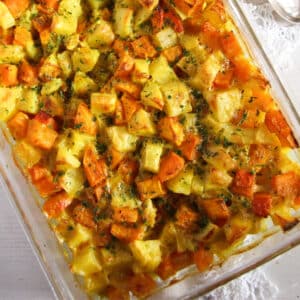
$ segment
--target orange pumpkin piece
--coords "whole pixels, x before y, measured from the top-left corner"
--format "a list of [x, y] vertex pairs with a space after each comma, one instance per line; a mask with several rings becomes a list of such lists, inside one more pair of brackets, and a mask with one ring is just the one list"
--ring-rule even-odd
[[300, 184], [299, 176], [294, 173], [293, 171], [287, 173], [276, 175], [272, 178], [272, 187], [275, 192], [279, 195], [283, 197], [296, 197], [299, 192], [299, 182]]
[[121, 102], [117, 100], [116, 105], [115, 113], [114, 118], [114, 124], [118, 125], [122, 125], [126, 124], [124, 111], [123, 106]]
[[291, 147], [295, 147], [296, 145], [295, 141], [291, 133], [291, 130], [288, 124], [280, 111], [274, 110], [270, 110], [272, 111], [267, 112], [265, 119], [265, 123], [270, 132], [275, 133], [278, 137], [279, 138], [282, 145], [283, 146]]
[[118, 167], [121, 162], [124, 158], [125, 154], [116, 150], [114, 147], [110, 147], [109, 152], [110, 166], [113, 170]]
[[200, 38], [203, 44], [207, 45], [210, 48], [214, 50], [219, 49], [220, 47], [220, 33], [210, 22], [206, 21], [202, 24], [200, 32]]
[[255, 215], [259, 216], [260, 217], [267, 217], [270, 213], [272, 206], [272, 198], [271, 194], [267, 193], [259, 192], [260, 193], [255, 193], [252, 200], [252, 209]]
[[118, 223], [124, 223], [122, 222], [131, 223], [136, 223], [138, 219], [138, 210], [127, 207], [120, 207], [116, 208], [116, 206], [113, 210], [114, 212], [113, 216], [113, 220]]
[[73, 199], [65, 192], [61, 192], [47, 199], [43, 206], [43, 210], [49, 218], [53, 218], [57, 217], [71, 204]]
[[136, 274], [134, 275], [129, 277], [128, 284], [128, 288], [133, 294], [139, 298], [143, 298], [150, 294], [156, 287], [156, 283], [154, 279], [147, 274]]
[[260, 112], [259, 110], [249, 109], [241, 109], [237, 111], [232, 121], [233, 124], [239, 126], [243, 128], [256, 128], [260, 126], [259, 118]]
[[184, 129], [181, 123], [179, 122], [177, 117], [165, 117], [161, 119], [160, 119], [158, 123], [158, 129], [161, 137], [172, 143], [173, 143], [177, 146], [181, 145], [184, 139]]
[[159, 181], [164, 182], [173, 178], [177, 176], [184, 167], [185, 162], [183, 158], [172, 151], [171, 151], [161, 159], [160, 168], [158, 175]]
[[75, 221], [83, 226], [91, 228], [96, 229], [97, 226], [94, 219], [94, 216], [90, 208], [85, 206], [81, 204], [78, 204], [73, 210], [72, 214]]
[[271, 159], [272, 153], [272, 152], [268, 146], [259, 144], [254, 144], [250, 145], [249, 155], [250, 157], [250, 163], [252, 166], [256, 166], [260, 165], [261, 166], [267, 164], [267, 162]]
[[21, 64], [19, 68], [19, 72], [18, 76], [21, 83], [31, 86], [39, 84], [38, 83], [38, 72], [37, 68], [31, 65], [25, 60], [21, 63]]
[[216, 89], [226, 89], [230, 87], [232, 83], [234, 72], [232, 68], [231, 67], [224, 71], [220, 71], [217, 75], [213, 84]]
[[253, 195], [255, 180], [255, 175], [254, 175], [247, 171], [242, 169], [241, 169], [236, 172], [231, 188], [231, 191], [234, 193], [239, 195], [248, 197], [252, 197]]
[[139, 98], [141, 90], [141, 87], [138, 85], [132, 82], [131, 81], [118, 79], [115, 83], [114, 86], [116, 90], [117, 91], [129, 94], [130, 95], [137, 99]]
[[170, 277], [176, 273], [177, 271], [182, 269], [192, 264], [193, 262], [193, 256], [191, 252], [187, 251], [185, 252], [180, 252], [182, 253], [176, 252], [172, 253], [172, 254], [165, 257], [163, 259], [157, 270], [157, 274], [164, 280]]
[[151, 18], [151, 22], [154, 34], [160, 31], [163, 28], [164, 24], [164, 10], [160, 7], [158, 6], [154, 11]]
[[132, 52], [131, 49], [129, 49], [131, 45], [126, 41], [118, 39], [116, 39], [113, 44], [113, 49], [117, 54], [120, 57], [125, 56], [128, 51], [131, 52]]
[[17, 66], [9, 64], [1, 64], [0, 67], [0, 85], [7, 87], [9, 87], [16, 86], [18, 83], [18, 70]]
[[49, 128], [54, 129], [52, 130], [57, 130], [58, 128], [58, 126], [55, 120], [50, 115], [43, 111], [40, 111], [35, 115], [34, 120], [36, 120], [43, 124], [44, 124]]
[[105, 183], [107, 176], [107, 167], [104, 159], [100, 159], [93, 148], [89, 146], [88, 145], [85, 149], [83, 159], [83, 165], [85, 174], [89, 183], [91, 187], [94, 187], [98, 185], [102, 185]]
[[202, 140], [200, 136], [192, 133], [189, 133], [186, 137], [185, 139], [180, 146], [179, 149], [182, 153], [184, 157], [188, 160], [195, 160], [197, 157], [197, 149], [200, 144], [201, 144]]
[[265, 90], [257, 89], [253, 89], [252, 92], [252, 96], [248, 101], [245, 106], [250, 109], [258, 109], [262, 111], [267, 112], [273, 107], [273, 100], [269, 93]]
[[254, 66], [249, 59], [243, 56], [238, 56], [240, 57], [236, 57], [233, 61], [234, 69], [234, 75], [235, 77], [238, 81], [243, 83], [248, 81], [251, 77], [253, 74], [255, 70], [255, 68]]
[[132, 242], [137, 239], [138, 239], [141, 233], [141, 228], [131, 227], [125, 225], [113, 223], [110, 231], [113, 236], [122, 241], [126, 243], [128, 243]]
[[164, 15], [164, 20], [167, 20], [167, 22], [171, 23], [174, 30], [178, 33], [180, 33], [184, 31], [183, 23], [182, 23], [181, 19], [174, 11], [168, 10]]
[[181, 46], [177, 45], [163, 50], [162, 54], [166, 57], [169, 63], [172, 63], [178, 60], [182, 55], [182, 50]]
[[18, 112], [13, 118], [9, 120], [7, 124], [10, 131], [12, 135], [16, 140], [24, 138], [26, 136], [27, 132], [28, 125], [29, 119], [28, 115], [22, 112]]
[[226, 224], [230, 217], [230, 212], [223, 199], [219, 198], [212, 198], [214, 199], [209, 199], [201, 200], [201, 206], [203, 207], [209, 218], [212, 222], [220, 227], [224, 226]]
[[111, 286], [107, 288], [106, 293], [109, 300], [129, 300], [129, 292], [122, 289], [121, 289], [114, 287]]
[[175, 0], [173, 1], [177, 9], [178, 9], [185, 14], [188, 15], [191, 9], [191, 8], [185, 1], [181, 0]]
[[136, 160], [128, 158], [121, 162], [119, 168], [118, 167], [118, 172], [125, 183], [130, 184], [132, 184], [138, 174], [139, 167], [139, 163]]
[[129, 121], [136, 111], [140, 108], [141, 108], [141, 105], [136, 99], [125, 93], [122, 96], [121, 100], [122, 106], [122, 110], [124, 115], [124, 119], [125, 123], [129, 122]]
[[[188, 11], [188, 16], [192, 17], [193, 19], [198, 18], [200, 18], [203, 11], [204, 3], [205, 5], [205, 0], [198, 0], [194, 1], [190, 1], [190, 4], [192, 4], [193, 5], [189, 12]], [[187, 2], [189, 3], [188, 1], [184, 1]]]
[[196, 223], [199, 219], [199, 217], [198, 213], [193, 210], [189, 207], [186, 205], [184, 204], [180, 206], [176, 213], [176, 224], [180, 227], [187, 230], [192, 229], [195, 227]]
[[95, 119], [93, 115], [85, 103], [80, 103], [78, 106], [76, 115], [74, 121], [74, 127], [79, 129], [79, 131], [90, 135], [96, 135], [97, 131], [97, 124]]
[[39, 0], [38, 2], [45, 7], [49, 9], [57, 10], [60, 0]]
[[3, 1], [6, 5], [10, 11], [14, 18], [19, 18], [25, 11], [29, 6], [30, 2], [30, 0], [3, 0]]
[[220, 39], [221, 45], [225, 55], [230, 59], [233, 60], [238, 56], [242, 54], [242, 49], [234, 33], [231, 31], [232, 32], [225, 33]]
[[157, 177], [154, 176], [154, 177], [141, 181], [137, 182], [137, 189], [139, 193], [140, 199], [144, 201], [148, 199], [151, 199], [159, 197], [165, 195], [166, 192], [165, 191], [160, 181]]
[[213, 256], [211, 252], [207, 250], [206, 250], [204, 246], [200, 244], [197, 251], [195, 252], [193, 257], [194, 259], [194, 263], [196, 264], [197, 268], [200, 272], [203, 272], [207, 270], [212, 265], [213, 261]]
[[115, 76], [118, 77], [126, 77], [131, 74], [132, 70], [134, 69], [135, 63], [133, 57], [131, 57], [126, 51], [120, 58], [118, 64], [118, 66], [115, 72]]
[[49, 150], [53, 147], [58, 135], [58, 133], [54, 130], [50, 128], [46, 125], [42, 123], [37, 120], [34, 119], [29, 121], [27, 133], [27, 138], [28, 142], [34, 146], [38, 147], [45, 150]]
[[149, 36], [145, 36], [145, 35], [135, 40], [131, 43], [133, 50], [135, 56], [137, 57], [146, 59], [147, 58], [153, 58], [156, 54], [157, 52], [151, 42]]
[[18, 25], [15, 29], [14, 34], [14, 39], [13, 44], [18, 45], [25, 47], [28, 42], [33, 42], [31, 32], [26, 29], [26, 28], [19, 26]]

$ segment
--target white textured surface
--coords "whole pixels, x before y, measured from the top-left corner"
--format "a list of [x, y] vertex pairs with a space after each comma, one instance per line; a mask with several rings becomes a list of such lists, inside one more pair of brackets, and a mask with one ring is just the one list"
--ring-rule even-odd
[[[40, 268], [20, 227], [12, 209], [3, 196], [2, 190], [0, 188], [0, 300], [43, 300], [54, 299], [51, 290]], [[211, 300], [261, 300], [265, 299], [269, 300], [286, 299], [292, 300], [300, 298], [300, 247], [298, 247], [260, 268], [230, 283], [224, 287], [217, 290], [205, 298]], [[288, 25], [280, 23], [280, 26], [286, 27], [284, 34], [281, 29], [270, 27], [270, 18], [274, 17], [261, 7], [259, 11], [250, 5], [246, 8], [256, 20], [257, 24], [257, 34], [264, 40], [270, 41], [270, 34], [276, 36], [276, 41], [265, 43], [271, 53], [276, 68], [291, 97], [294, 100], [300, 114], [300, 88], [299, 84], [300, 76], [300, 26], [296, 30]], [[284, 38], [286, 42], [287, 37], [293, 41], [283, 45], [282, 38]], [[260, 19], [259, 15], [262, 11], [267, 19]], [[244, 2], [252, 2], [247, 0], [240, 0]], [[282, 40], [278, 43], [278, 38]], [[267, 28], [265, 24], [269, 24]]]

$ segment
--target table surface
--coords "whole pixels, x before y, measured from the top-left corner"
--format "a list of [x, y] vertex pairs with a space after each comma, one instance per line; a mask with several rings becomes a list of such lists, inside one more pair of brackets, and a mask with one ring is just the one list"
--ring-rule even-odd
[[[16, 299], [29, 300], [41, 299], [46, 300], [54, 299], [53, 295], [44, 275], [28, 243], [13, 211], [0, 188], [0, 289], [0, 300], [12, 300]], [[267, 277], [277, 285], [279, 289], [279, 293], [272, 299], [300, 299], [300, 247], [297, 247], [292, 250], [279, 257], [260, 268], [266, 273]], [[287, 89], [290, 96], [295, 102], [298, 112], [300, 112], [300, 90], [299, 86], [300, 70], [300, 47], [298, 47], [291, 58], [295, 63], [289, 68], [280, 71], [280, 77]]]

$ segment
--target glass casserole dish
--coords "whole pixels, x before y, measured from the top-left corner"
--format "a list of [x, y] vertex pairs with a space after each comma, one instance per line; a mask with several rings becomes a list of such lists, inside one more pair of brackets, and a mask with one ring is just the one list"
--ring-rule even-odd
[[[10, 194], [13, 203], [19, 212], [26, 231], [30, 235], [30, 239], [41, 259], [40, 260], [46, 271], [49, 279], [58, 298], [70, 299], [84, 297], [83, 292], [77, 287], [77, 283], [69, 272], [67, 264], [61, 254], [62, 251], [58, 245], [53, 233], [49, 230], [47, 222], [36, 205], [36, 201], [39, 197], [26, 182], [15, 165], [8, 146], [5, 136], [8, 136], [3, 128], [3, 133], [1, 145], [1, 171], [4, 183], [6, 183], [6, 189]], [[284, 238], [282, 238], [282, 233], [276, 233], [262, 244], [249, 252], [243, 253], [233, 257], [220, 268], [213, 269], [206, 274], [192, 276], [188, 276], [182, 281], [168, 288], [163, 289], [159, 294], [152, 297], [159, 299], [163, 298], [168, 299], [172, 299], [176, 298], [181, 299], [189, 298], [204, 293], [213, 288], [263, 262], [277, 254], [298, 243], [297, 225], [292, 231], [284, 234]], [[298, 141], [297, 131], [299, 122], [297, 114], [292, 105], [274, 72], [242, 13], [238, 5], [235, 1], [226, 1], [229, 9], [235, 22], [243, 35], [245, 36], [254, 56], [262, 68], [265, 75], [270, 80], [273, 87], [275, 98], [280, 99], [281, 108], [288, 119]], [[245, 246], [246, 248], [255, 241], [250, 239]], [[184, 275], [193, 271], [183, 271]], [[18, 185], [14, 184], [18, 181]]]

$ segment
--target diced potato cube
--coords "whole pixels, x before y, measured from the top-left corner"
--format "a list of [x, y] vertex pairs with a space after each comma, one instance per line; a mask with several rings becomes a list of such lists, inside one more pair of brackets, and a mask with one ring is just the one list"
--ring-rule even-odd
[[93, 274], [90, 276], [85, 278], [85, 287], [88, 293], [99, 293], [103, 292], [108, 285], [109, 283], [109, 281], [106, 274], [102, 272], [94, 274]]
[[80, 39], [79, 39], [80, 37], [78, 33], [75, 33], [65, 38], [64, 42], [66, 49], [72, 51], [78, 46]]
[[26, 87], [23, 91], [23, 97], [19, 98], [17, 102], [17, 108], [22, 111], [27, 112], [31, 114], [36, 114], [39, 110], [40, 109], [39, 105], [39, 101], [38, 94], [37, 90], [28, 88], [27, 90]]
[[144, 105], [149, 106], [155, 108], [159, 110], [162, 110], [164, 106], [164, 99], [162, 93], [158, 84], [150, 80], [151, 81], [147, 81], [141, 93], [141, 100]]
[[62, 70], [62, 72], [65, 78], [67, 78], [71, 75], [72, 71], [72, 63], [70, 53], [71, 52], [65, 51], [64, 52], [57, 54], [57, 58], [59, 65]]
[[48, 81], [58, 77], [60, 75], [61, 71], [57, 58], [55, 54], [51, 54], [44, 60], [40, 68], [39, 67], [39, 72], [38, 76], [44, 81]]
[[168, 189], [175, 193], [187, 195], [190, 195], [192, 190], [192, 185], [194, 174], [193, 169], [189, 167], [187, 167], [179, 173], [176, 177], [168, 181], [167, 184]]
[[136, 12], [135, 18], [134, 29], [137, 30], [138, 30], [141, 24], [142, 24], [150, 18], [153, 12], [153, 11], [147, 8], [143, 7]]
[[143, 219], [147, 220], [146, 221], [146, 225], [152, 228], [153, 227], [155, 226], [156, 220], [157, 210], [153, 203], [154, 202], [150, 199], [146, 199], [148, 200], [145, 200], [143, 204], [144, 204], [143, 209]]
[[142, 59], [135, 59], [134, 61], [135, 65], [134, 69], [132, 73], [132, 79], [135, 83], [139, 83], [142, 84], [146, 83], [150, 76], [149, 69], [149, 64], [146, 60]]
[[213, 99], [208, 99], [209, 105], [213, 113], [217, 120], [223, 123], [229, 122], [233, 117], [236, 110], [240, 108], [241, 106], [241, 94], [240, 90], [236, 89], [232, 89], [227, 91], [217, 93], [216, 95], [211, 98]]
[[98, 47], [104, 46], [111, 45], [115, 38], [115, 36], [111, 26], [107, 21], [103, 20], [99, 19], [101, 20], [98, 20], [96, 24], [95, 24], [87, 31], [86, 40], [90, 47], [93, 48], [100, 48]]
[[50, 81], [45, 83], [42, 88], [41, 93], [41, 95], [48, 95], [52, 94], [57, 91], [62, 87], [63, 83], [62, 79], [60, 78], [55, 78]]
[[52, 31], [58, 34], [67, 36], [72, 34], [76, 32], [78, 23], [78, 19], [82, 12], [80, 1], [81, 0], [62, 0], [59, 5], [58, 14], [54, 14], [52, 24]]
[[192, 182], [191, 191], [191, 193], [198, 196], [202, 196], [203, 195], [204, 187], [204, 182], [202, 178], [198, 175], [194, 175]]
[[116, 247], [115, 251], [112, 251], [105, 248], [100, 249], [100, 254], [101, 260], [104, 270], [108, 271], [109, 272], [115, 270], [125, 269], [131, 266], [133, 261], [133, 257], [131, 253], [127, 250], [123, 248], [119, 247]]
[[133, 209], [138, 207], [139, 205], [139, 200], [136, 194], [132, 192], [132, 191], [131, 187], [123, 182], [119, 176], [116, 176], [110, 179], [111, 191], [112, 200], [111, 201], [111, 206], [116, 207], [127, 207]]
[[91, 229], [88, 228], [78, 223], [77, 223], [71, 234], [67, 241], [68, 246], [74, 251], [76, 251], [77, 250], [79, 246], [92, 240], [92, 233]]
[[23, 59], [25, 55], [23, 47], [18, 45], [4, 45], [0, 44], [0, 64], [6, 63], [17, 64]]
[[116, 108], [117, 99], [117, 95], [114, 93], [92, 93], [91, 96], [91, 111], [93, 115], [98, 116], [102, 114], [110, 114], [115, 112]]
[[82, 72], [76, 72], [72, 85], [73, 89], [75, 94], [80, 95], [84, 95], [88, 94], [97, 90], [97, 85], [89, 76]]
[[195, 76], [190, 80], [190, 84], [194, 87], [201, 89], [210, 89], [217, 75], [222, 68], [224, 58], [223, 54], [219, 51], [213, 53], [207, 58], [203, 64], [199, 66]]
[[40, 161], [42, 155], [39, 149], [37, 149], [28, 143], [23, 140], [23, 141], [18, 142], [14, 145], [13, 149], [14, 155], [16, 159], [21, 165], [23, 167], [26, 169], [31, 167]]
[[177, 44], [177, 35], [175, 31], [170, 27], [167, 27], [155, 34], [154, 41], [157, 46], [163, 49], [169, 48]]
[[187, 132], [192, 132], [196, 131], [197, 119], [198, 117], [196, 113], [187, 113], [182, 116], [182, 121], [184, 129]]
[[215, 168], [211, 168], [207, 174], [206, 175], [205, 181], [205, 185], [204, 187], [205, 191], [218, 189], [219, 188], [225, 188], [229, 186], [232, 181], [232, 177], [225, 171], [223, 170], [219, 170]]
[[153, 60], [150, 65], [150, 74], [152, 77], [152, 79], [161, 85], [163, 85], [168, 82], [177, 80], [177, 77], [174, 71], [169, 65], [167, 59], [162, 54], [161, 56]]
[[165, 104], [164, 108], [168, 116], [174, 117], [184, 113], [187, 113], [192, 111], [192, 107], [189, 94], [189, 91], [187, 87], [183, 82], [179, 81], [170, 81], [172, 82], [165, 83], [161, 88], [164, 95]]
[[81, 249], [77, 252], [75, 253], [71, 269], [73, 273], [83, 276], [88, 276], [95, 273], [102, 271], [102, 267], [96, 251], [97, 250], [90, 246], [88, 246], [83, 249]]
[[126, 152], [133, 151], [135, 150], [138, 137], [134, 135], [129, 133], [125, 127], [119, 126], [113, 126], [108, 128], [107, 129], [107, 134], [110, 139], [112, 144], [115, 149], [121, 152]]
[[132, 36], [133, 34], [133, 30], [132, 26], [133, 20], [133, 13], [134, 13], [133, 9], [124, 7], [117, 7], [119, 8], [115, 8], [114, 15], [114, 32], [122, 38], [127, 38]]
[[132, 252], [134, 257], [138, 262], [145, 270], [150, 272], [155, 270], [157, 268], [161, 261], [162, 253], [161, 255], [160, 245], [160, 241], [158, 240], [153, 240], [141, 241], [137, 240], [130, 244], [130, 248]]
[[129, 133], [139, 136], [151, 136], [155, 134], [156, 133], [156, 129], [154, 124], [151, 118], [151, 114], [146, 111], [143, 109], [138, 109], [140, 110], [136, 111], [129, 121], [128, 124], [128, 129]]
[[15, 21], [14, 18], [7, 7], [3, 2], [0, 2], [0, 27], [4, 30], [5, 30], [14, 26], [15, 25]]
[[142, 157], [141, 166], [144, 170], [156, 173], [159, 171], [160, 161], [161, 156], [163, 152], [163, 144], [157, 142], [147, 141], [144, 146], [142, 152]]
[[17, 102], [21, 97], [22, 89], [20, 88], [10, 88], [0, 87], [0, 120], [2, 121], [6, 121], [11, 118], [16, 111], [16, 106]]
[[98, 60], [99, 56], [99, 51], [95, 49], [91, 49], [87, 47], [82, 47], [73, 52], [72, 58], [73, 68], [75, 71], [88, 72], [92, 70], [95, 66]]
[[71, 169], [67, 169], [64, 173], [59, 179], [60, 186], [66, 191], [68, 195], [73, 196], [74, 196], [84, 188], [84, 178], [82, 174], [82, 170], [70, 168]]
[[95, 137], [81, 132], [76, 130], [72, 130], [72, 134], [68, 135], [70, 134], [67, 135], [68, 143], [68, 147], [72, 152], [75, 155], [80, 158], [82, 157], [84, 149], [85, 149], [87, 145], [92, 144], [95, 142]]
[[101, 8], [106, 4], [107, 4], [108, 1], [106, 0], [87, 0], [88, 4], [90, 5], [91, 9], [96, 10], [97, 10]]

